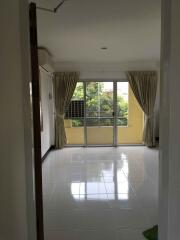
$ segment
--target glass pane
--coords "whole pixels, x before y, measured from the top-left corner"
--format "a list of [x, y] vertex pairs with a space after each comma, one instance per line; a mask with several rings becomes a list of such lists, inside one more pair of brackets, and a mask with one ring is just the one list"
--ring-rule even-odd
[[117, 85], [117, 126], [127, 126], [128, 124], [128, 82], [118, 82]]
[[128, 82], [118, 82], [117, 85], [117, 136], [118, 144], [140, 144], [142, 143], [143, 123], [143, 113], [138, 103], [137, 102], [131, 89]]
[[114, 124], [113, 109], [113, 82], [88, 82], [86, 86], [86, 108], [87, 140], [87, 144], [96, 145], [113, 144], [113, 128]]
[[83, 82], [78, 82], [72, 98], [71, 101], [71, 105], [70, 103], [68, 110], [67, 108], [64, 124], [65, 122], [65, 128], [67, 140], [67, 144], [77, 145], [82, 144], [84, 144], [84, 91]]

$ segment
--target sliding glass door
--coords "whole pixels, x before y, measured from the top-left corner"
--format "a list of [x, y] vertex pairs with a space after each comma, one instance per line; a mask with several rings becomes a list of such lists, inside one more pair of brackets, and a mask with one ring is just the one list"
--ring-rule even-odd
[[114, 90], [114, 86], [113, 82], [86, 82], [86, 118], [86, 131], [87, 145], [113, 145], [114, 143]]
[[128, 82], [126, 81], [86, 81], [84, 82], [78, 82], [69, 107], [67, 110], [65, 118], [65, 127], [68, 145], [89, 146], [116, 146], [122, 144], [142, 144], [142, 140], [144, 115], [139, 105], [136, 100]]

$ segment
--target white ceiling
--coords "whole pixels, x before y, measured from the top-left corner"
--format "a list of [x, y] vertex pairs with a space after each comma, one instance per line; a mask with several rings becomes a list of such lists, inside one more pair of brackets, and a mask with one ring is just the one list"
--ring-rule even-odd
[[[59, 62], [75, 62], [91, 63], [105, 62], [110, 63], [114, 62], [153, 61], [158, 61], [160, 57], [160, 31], [161, 7], [160, 0], [68, 0], [59, 10], [57, 14], [55, 14], [38, 10], [37, 14], [38, 18], [38, 39], [39, 45], [47, 48], [52, 54], [54, 61]], [[36, 0], [37, 6], [54, 8], [60, 1], [58, 0]], [[108, 50], [104, 51], [99, 48], [104, 46], [108, 47]]]

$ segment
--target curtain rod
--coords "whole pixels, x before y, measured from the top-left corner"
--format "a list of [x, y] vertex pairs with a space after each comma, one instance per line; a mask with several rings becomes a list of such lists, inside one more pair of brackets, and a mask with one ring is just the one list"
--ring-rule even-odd
[[63, 0], [53, 9], [42, 7], [38, 6], [40, 7], [37, 6], [37, 9], [40, 10], [54, 13], [57, 13], [58, 9], [68, 0]]

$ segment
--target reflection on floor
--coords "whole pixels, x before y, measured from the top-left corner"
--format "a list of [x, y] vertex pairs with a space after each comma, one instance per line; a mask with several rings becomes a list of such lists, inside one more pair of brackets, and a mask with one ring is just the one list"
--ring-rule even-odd
[[158, 218], [158, 155], [158, 151], [142, 147], [134, 147], [100, 148], [68, 148], [58, 151], [51, 152], [43, 164], [43, 184], [44, 208], [45, 240], [140, 240], [144, 239], [141, 234], [143, 230], [157, 224]]

